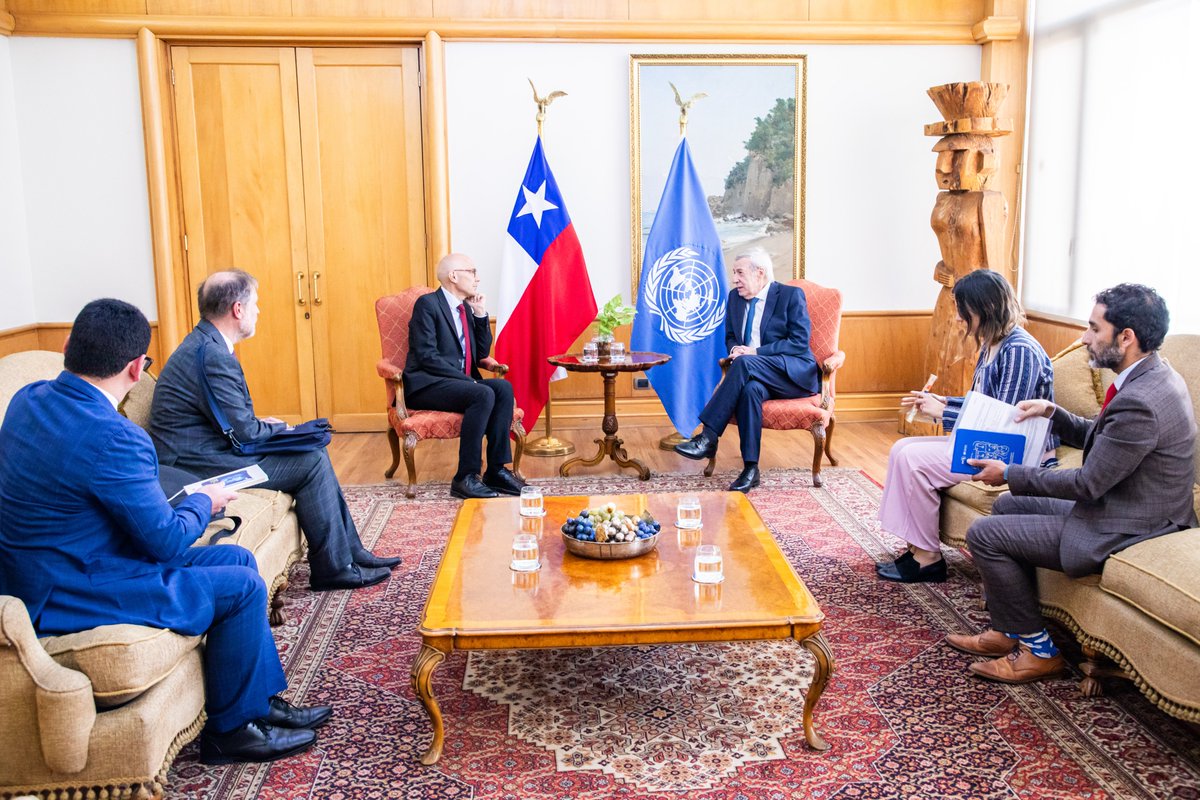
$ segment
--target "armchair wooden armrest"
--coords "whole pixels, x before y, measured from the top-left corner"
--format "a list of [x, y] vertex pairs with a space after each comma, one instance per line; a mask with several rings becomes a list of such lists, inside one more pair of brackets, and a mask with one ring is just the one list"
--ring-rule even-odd
[[846, 358], [845, 352], [839, 350], [823, 361], [820, 366], [824, 375], [828, 376], [844, 365]]
[[396, 366], [388, 358], [382, 358], [377, 361], [376, 368], [377, 374], [384, 379], [388, 389], [388, 405], [396, 408], [400, 418], [405, 420], [409, 415], [404, 400], [403, 378], [402, 369]]
[[478, 360], [477, 364], [480, 368], [494, 373], [500, 376], [505, 375], [509, 369], [508, 365], [499, 362], [494, 358], [490, 356]]
[[822, 373], [821, 384], [821, 408], [826, 409], [831, 409], [834, 403], [834, 382], [836, 370], [844, 365], [846, 357], [845, 352], [838, 350], [819, 364]]

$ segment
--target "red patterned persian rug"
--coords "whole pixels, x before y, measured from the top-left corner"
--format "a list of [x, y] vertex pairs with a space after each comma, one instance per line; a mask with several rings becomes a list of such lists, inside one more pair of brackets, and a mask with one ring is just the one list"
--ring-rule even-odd
[[[881, 489], [858, 470], [829, 468], [823, 489], [813, 489], [807, 469], [769, 472], [750, 498], [828, 617], [824, 627], [837, 667], [817, 710], [817, 727], [832, 747], [825, 754], [806, 749], [800, 720], [804, 694], [813, 672], [809, 653], [791, 641], [568, 650], [453, 653], [434, 675], [434, 688], [446, 721], [445, 753], [432, 768], [417, 762], [432, 736], [425, 710], [411, 692], [408, 675], [420, 643], [415, 628], [459, 505], [445, 485], [427, 484], [409, 501], [397, 484], [349, 488], [345, 491], [364, 538], [378, 553], [405, 557], [389, 582], [365, 590], [317, 594], [307, 591], [307, 565], [296, 566], [286, 598], [291, 620], [275, 632], [295, 702], [333, 704], [336, 715], [309, 753], [273, 764], [206, 767], [198, 763], [195, 743], [184, 749], [169, 775], [168, 796], [225, 800], [256, 798], [552, 800], [632, 799], [745, 800], [796, 798], [1200, 798], [1200, 740], [1195, 729], [1156, 710], [1130, 685], [1112, 684], [1104, 697], [1084, 698], [1077, 689], [1078, 676], [1018, 688], [987, 683], [967, 673], [968, 658], [944, 645], [945, 634], [985, 626], [977, 573], [966, 553], [949, 552], [950, 578], [945, 584], [900, 585], [877, 580], [872, 565], [900, 548], [875, 520]], [[707, 479], [697, 475], [659, 475], [646, 484], [626, 475], [537, 481], [548, 494], [589, 494], [720, 489], [733, 474]]]

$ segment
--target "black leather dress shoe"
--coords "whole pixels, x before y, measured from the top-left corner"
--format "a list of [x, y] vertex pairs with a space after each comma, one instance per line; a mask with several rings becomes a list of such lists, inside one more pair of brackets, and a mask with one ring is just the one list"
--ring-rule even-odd
[[527, 484], [514, 473], [506, 467], [502, 467], [496, 470], [485, 473], [482, 481], [484, 485], [502, 494], [514, 496], [519, 496], [522, 488]]
[[907, 559], [902, 556], [891, 564], [877, 565], [876, 570], [878, 576], [882, 579], [895, 582], [908, 583], [933, 582], [945, 582], [947, 578], [947, 566], [944, 558], [927, 566], [923, 566], [913, 557]]
[[753, 488], [759, 486], [760, 482], [760, 472], [758, 467], [755, 465], [745, 467], [734, 481], [729, 485], [729, 491], [737, 491], [746, 493]]
[[306, 707], [295, 706], [277, 695], [270, 698], [269, 703], [269, 712], [263, 719], [266, 723], [277, 728], [298, 729], [304, 728], [315, 729], [327, 723], [333, 714], [332, 706], [325, 705]]
[[399, 557], [380, 557], [365, 549], [364, 549], [353, 555], [353, 562], [361, 567], [372, 568], [381, 568], [392, 569], [400, 565], [403, 560]]
[[453, 497], [464, 499], [483, 499], [499, 497], [499, 493], [486, 485], [475, 475], [468, 475], [452, 482], [450, 492]]
[[701, 460], [710, 458], [715, 455], [717, 450], [718, 440], [706, 431], [703, 431], [687, 441], [674, 446], [674, 451], [692, 460]]
[[386, 568], [379, 568], [363, 567], [355, 563], [351, 563], [338, 572], [327, 576], [314, 575], [310, 577], [310, 588], [315, 591], [323, 591], [364, 588], [381, 582], [390, 576], [390, 570]]
[[902, 562], [915, 561], [915, 557], [912, 551], [907, 550], [895, 558], [893, 562], [883, 562], [874, 564], [877, 574], [884, 570], [893, 571]]
[[317, 734], [309, 728], [296, 729], [278, 728], [259, 720], [254, 720], [227, 733], [218, 734], [205, 731], [201, 734], [200, 759], [203, 764], [226, 764], [240, 762], [265, 762], [287, 757], [304, 751], [311, 747], [316, 740]]

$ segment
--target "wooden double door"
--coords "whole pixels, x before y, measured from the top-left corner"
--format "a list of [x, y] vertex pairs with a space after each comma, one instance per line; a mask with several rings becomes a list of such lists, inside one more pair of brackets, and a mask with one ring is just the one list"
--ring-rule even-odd
[[373, 367], [381, 354], [373, 304], [378, 297], [427, 281], [418, 63], [418, 50], [411, 47], [179, 47], [170, 48], [187, 274], [191, 297], [207, 275], [233, 266], [258, 278], [260, 314], [257, 334], [237, 347], [258, 413], [295, 421], [325, 415], [340, 430], [384, 430], [384, 387]]

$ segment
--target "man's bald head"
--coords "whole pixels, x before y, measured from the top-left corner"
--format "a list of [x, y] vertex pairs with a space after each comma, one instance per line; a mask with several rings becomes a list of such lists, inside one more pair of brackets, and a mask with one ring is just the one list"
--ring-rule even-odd
[[201, 283], [197, 293], [199, 311], [202, 318], [211, 322], [227, 317], [231, 312], [235, 303], [248, 304], [252, 294], [257, 288], [257, 279], [240, 269], [230, 269], [212, 274]]
[[450, 273], [459, 270], [469, 271], [475, 270], [475, 266], [470, 257], [462, 253], [450, 253], [442, 258], [438, 263], [436, 270], [436, 276], [439, 282], [446, 283], [449, 279]]

